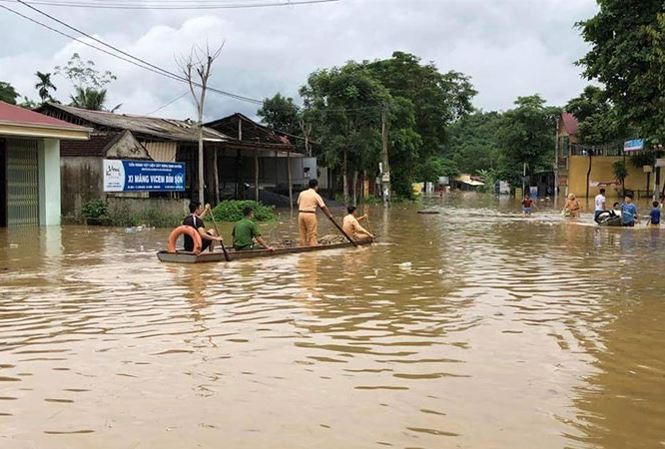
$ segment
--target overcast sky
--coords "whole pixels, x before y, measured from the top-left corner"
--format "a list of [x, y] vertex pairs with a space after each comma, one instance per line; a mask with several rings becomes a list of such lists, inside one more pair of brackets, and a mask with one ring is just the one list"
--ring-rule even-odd
[[[593, 0], [341, 0], [339, 2], [301, 6], [207, 11], [113, 11], [36, 6], [69, 23], [152, 63], [176, 71], [175, 56], [187, 53], [193, 44], [226, 42], [223, 54], [216, 65], [211, 85], [223, 90], [261, 99], [279, 92], [294, 97], [309, 73], [316, 69], [342, 64], [346, 61], [389, 57], [394, 50], [410, 52], [436, 64], [441, 71], [455, 70], [468, 74], [479, 93], [473, 103], [484, 110], [508, 109], [517, 96], [541, 93], [552, 105], [563, 105], [570, 98], [577, 95], [586, 84], [573, 62], [585, 53], [586, 47], [574, 25], [576, 21], [592, 16], [598, 8]], [[109, 107], [122, 102], [121, 113], [148, 114], [186, 91], [185, 85], [150, 73], [74, 42], [0, 9], [2, 36], [0, 40], [0, 81], [10, 81], [20, 94], [37, 99], [34, 73], [53, 71], [53, 66], [65, 64], [74, 51], [94, 60], [99, 68], [112, 70], [119, 78], [109, 86]], [[205, 113], [209, 120], [237, 111], [254, 116], [257, 106], [212, 94]], [[155, 115], [177, 118], [195, 117], [195, 112], [189, 97], [184, 97]], [[71, 87], [67, 80], [56, 76], [57, 98], [66, 103]], [[42, 21], [49, 21], [17, 3], [1, 3]]]

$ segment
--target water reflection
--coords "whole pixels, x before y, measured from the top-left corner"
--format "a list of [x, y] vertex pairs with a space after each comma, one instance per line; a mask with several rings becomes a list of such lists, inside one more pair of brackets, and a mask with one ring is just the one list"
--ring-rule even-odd
[[[168, 230], [151, 230], [129, 234], [122, 230], [65, 227], [56, 232], [0, 231], [0, 437], [6, 447], [164, 447], [322, 447], [495, 447], [584, 448], [657, 447], [665, 442], [665, 377], [663, 281], [658, 269], [665, 261], [659, 229], [598, 229], [586, 213], [578, 224], [565, 222], [551, 203], [541, 201], [533, 218], [523, 218], [517, 201], [464, 194], [432, 199], [423, 205], [398, 204], [389, 209], [368, 208], [372, 229], [382, 236], [380, 243], [368, 248], [290, 255], [282, 258], [196, 266], [160, 265], [153, 253], [163, 247]], [[272, 241], [295, 238], [297, 230], [286, 213], [279, 226], [263, 229]], [[416, 215], [419, 207], [437, 208], [440, 215]], [[322, 222], [322, 234], [331, 232], [330, 224]]]

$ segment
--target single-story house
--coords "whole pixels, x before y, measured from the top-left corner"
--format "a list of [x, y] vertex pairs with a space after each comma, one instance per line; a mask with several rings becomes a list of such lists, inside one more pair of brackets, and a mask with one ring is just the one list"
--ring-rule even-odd
[[[54, 103], [45, 103], [37, 111], [70, 123], [93, 128], [90, 140], [86, 142], [63, 141], [61, 147], [61, 170], [63, 182], [62, 199], [62, 215], [69, 218], [78, 217], [84, 204], [95, 199], [124, 198], [131, 198], [132, 205], [141, 199], [156, 198], [173, 198], [173, 209], [182, 209], [180, 198], [185, 197], [190, 198], [195, 193], [198, 180], [197, 164], [198, 156], [198, 129], [194, 123], [188, 120], [179, 120], [87, 110]], [[160, 162], [186, 162], [186, 191], [176, 194], [139, 192], [135, 193], [113, 193], [103, 192], [102, 159], [149, 160]], [[211, 129], [203, 127], [204, 144], [206, 147], [229, 140], [227, 136]]]
[[60, 147], [62, 139], [70, 142], [87, 141], [93, 129], [76, 125], [0, 101], [0, 226], [39, 225], [59, 225], [61, 218], [61, 190]]
[[[171, 198], [175, 200], [198, 197], [198, 127], [190, 120], [181, 120], [86, 110], [54, 103], [47, 103], [39, 108], [40, 112], [68, 122], [93, 128], [90, 141], [84, 143], [67, 141], [62, 143], [63, 215], [74, 217], [79, 216], [82, 205], [97, 198]], [[316, 158], [305, 158], [299, 154], [287, 135], [273, 131], [241, 114], [234, 115], [203, 125], [205, 202], [215, 203], [224, 198], [253, 198], [260, 189], [282, 190], [285, 194], [292, 191], [293, 187], [306, 184], [308, 173], [316, 173]], [[103, 189], [102, 159], [134, 159], [186, 163], [185, 191], [174, 193], [105, 193]]]

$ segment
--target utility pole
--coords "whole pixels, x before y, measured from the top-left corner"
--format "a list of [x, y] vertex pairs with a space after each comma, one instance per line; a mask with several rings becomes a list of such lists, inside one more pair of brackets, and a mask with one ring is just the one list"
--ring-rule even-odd
[[527, 164], [525, 161], [523, 164], [522, 189], [522, 196], [526, 196], [526, 192], [527, 193], [525, 189], [526, 188], [525, 183], [526, 185], [526, 172]]
[[560, 149], [559, 144], [559, 131], [560, 125], [561, 115], [558, 115], [556, 119], [555, 142], [555, 151], [554, 174], [554, 190], [553, 188], [554, 204], [556, 205], [558, 197], [559, 179], [559, 153]]
[[388, 134], [387, 111], [386, 105], [383, 106], [381, 115], [382, 125], [382, 166], [381, 181], [384, 206], [388, 205], [390, 198], [391, 189], [390, 174], [390, 170], [388, 148]]

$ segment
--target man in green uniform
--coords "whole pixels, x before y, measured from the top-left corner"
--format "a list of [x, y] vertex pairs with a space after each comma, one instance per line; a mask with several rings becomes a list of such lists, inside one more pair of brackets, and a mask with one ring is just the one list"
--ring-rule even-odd
[[258, 227], [253, 220], [253, 210], [250, 206], [243, 209], [243, 214], [244, 218], [235, 224], [232, 232], [233, 240], [233, 245], [236, 250], [245, 250], [254, 249], [256, 241], [262, 248], [272, 251], [273, 249], [262, 238]]

